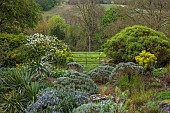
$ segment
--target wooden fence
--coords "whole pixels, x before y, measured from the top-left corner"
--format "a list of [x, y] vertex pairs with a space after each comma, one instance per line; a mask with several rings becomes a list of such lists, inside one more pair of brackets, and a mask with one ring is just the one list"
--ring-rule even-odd
[[99, 65], [101, 60], [103, 60], [107, 57], [105, 57], [104, 53], [100, 52], [73, 52], [73, 60], [78, 63], [86, 66], [89, 65]]

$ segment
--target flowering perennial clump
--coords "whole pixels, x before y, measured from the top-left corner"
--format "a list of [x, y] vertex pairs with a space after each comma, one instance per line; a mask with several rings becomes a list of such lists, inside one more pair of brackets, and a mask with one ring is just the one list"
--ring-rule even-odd
[[138, 64], [142, 66], [146, 69], [153, 69], [155, 66], [157, 62], [157, 57], [153, 54], [149, 53], [151, 52], [146, 52], [146, 50], [144, 50], [137, 56], [135, 56], [136, 63], [137, 61], [138, 63]]
[[27, 113], [67, 113], [73, 109], [77, 107], [90, 102], [89, 95], [88, 93], [77, 91], [68, 87], [64, 87], [62, 88], [57, 90], [54, 88], [47, 88], [39, 92], [37, 96], [37, 101], [30, 104], [25, 111]]
[[38, 46], [39, 46], [43, 47], [40, 49], [46, 49], [44, 50], [49, 49], [51, 49], [48, 51], [53, 51], [53, 52], [57, 50], [58, 49], [62, 49], [67, 48], [67, 45], [65, 44], [60, 40], [57, 39], [59, 38], [52, 36], [48, 36], [40, 34], [36, 33], [38, 34], [36, 34], [29, 36], [25, 37], [27, 38], [27, 42], [26, 45], [31, 46], [35, 48]]
[[41, 112], [45, 109], [47, 109], [51, 111], [51, 110], [53, 111], [57, 111], [57, 107], [60, 101], [60, 100], [57, 96], [57, 92], [58, 94], [57, 90], [53, 89], [46, 89], [42, 91], [41, 91], [37, 97], [38, 100], [34, 103], [34, 102], [29, 105], [25, 111], [27, 112], [25, 113], [32, 113]]
[[63, 64], [64, 62], [64, 64], [69, 62], [72, 61], [73, 61], [73, 55], [70, 50], [69, 50], [66, 48], [62, 49], [64, 50], [56, 50], [56, 55], [55, 59], [58, 64]]
[[25, 45], [27, 49], [26, 48], [27, 54], [26, 56], [29, 57], [26, 59], [34, 59], [32, 60], [38, 59], [44, 56], [48, 57], [48, 61], [53, 62], [55, 61], [55, 56], [56, 56], [55, 54], [56, 50], [62, 50], [64, 51], [65, 49], [65, 53], [64, 53], [65, 55], [66, 51], [69, 53], [71, 53], [68, 51], [70, 51], [67, 45], [60, 40], [56, 37], [52, 36], [48, 36], [40, 34], [36, 33], [38, 34], [30, 35], [32, 36], [27, 36], [26, 45]]

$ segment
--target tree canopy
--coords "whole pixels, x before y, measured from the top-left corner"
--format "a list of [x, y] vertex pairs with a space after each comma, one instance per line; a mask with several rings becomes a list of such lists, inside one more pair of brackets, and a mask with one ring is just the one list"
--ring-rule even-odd
[[60, 4], [61, 0], [35, 0], [42, 8], [45, 12], [46, 11], [49, 10], [55, 6], [55, 5]]
[[16, 34], [20, 32], [25, 32], [23, 31], [27, 28], [31, 28], [35, 27], [35, 26], [38, 22], [40, 18], [40, 8], [37, 3], [33, 0], [1, 0], [0, 3], [0, 32], [2, 33], [6, 32], [7, 33], [14, 33]]

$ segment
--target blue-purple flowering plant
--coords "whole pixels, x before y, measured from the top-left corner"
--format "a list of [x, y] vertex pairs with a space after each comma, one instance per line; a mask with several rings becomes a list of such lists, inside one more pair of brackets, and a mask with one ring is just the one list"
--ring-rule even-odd
[[73, 109], [81, 105], [89, 102], [89, 95], [90, 94], [82, 92], [73, 90], [75, 89], [71, 89], [68, 87], [64, 87], [62, 88], [57, 90], [53, 88], [48, 88], [39, 92], [39, 94], [37, 96], [37, 101], [30, 104], [25, 111], [27, 113], [40, 113], [44, 112], [44, 113], [48, 112], [53, 113], [53, 112], [58, 113], [69, 113]]
[[29, 105], [25, 111], [25, 112], [30, 113], [42, 112], [45, 110], [43, 109], [48, 109], [49, 111], [54, 110], [52, 111], [57, 111], [56, 109], [60, 100], [57, 96], [57, 90], [49, 88], [46, 89], [40, 92], [37, 96], [37, 100], [34, 104], [34, 102]]

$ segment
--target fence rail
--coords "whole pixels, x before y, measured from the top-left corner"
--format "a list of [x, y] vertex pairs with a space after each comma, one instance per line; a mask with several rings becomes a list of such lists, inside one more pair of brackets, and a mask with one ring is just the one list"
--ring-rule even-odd
[[73, 52], [73, 59], [74, 61], [83, 65], [87, 65], [85, 66], [90, 65], [94, 65], [92, 64], [96, 65], [99, 65], [101, 60], [105, 59], [106, 58], [103, 52]]

